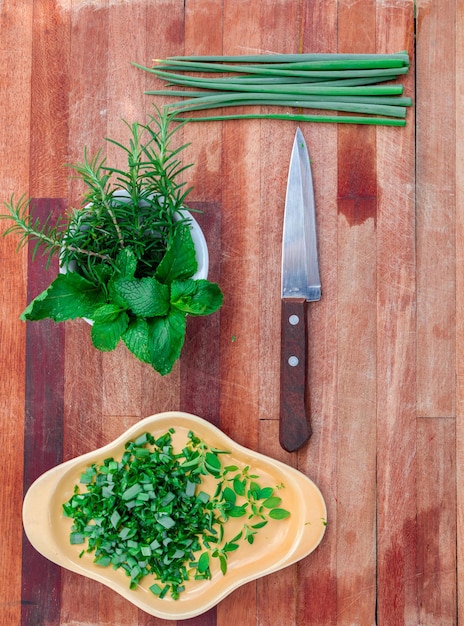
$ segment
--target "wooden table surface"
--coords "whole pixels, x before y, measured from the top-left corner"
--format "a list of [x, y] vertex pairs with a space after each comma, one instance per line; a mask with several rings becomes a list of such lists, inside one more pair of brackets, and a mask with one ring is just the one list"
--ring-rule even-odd
[[328, 507], [328, 529], [320, 547], [300, 563], [240, 588], [203, 616], [178, 623], [205, 626], [373, 626], [449, 626], [464, 618], [464, 370], [463, 173], [464, 75], [464, 2], [457, 0], [69, 0], [1, 0], [0, 5], [0, 185], [3, 200], [26, 192], [39, 212], [60, 211], [79, 202], [79, 187], [62, 164], [82, 159], [84, 144], [92, 154], [103, 145], [110, 160], [119, 157], [103, 137], [127, 138], [123, 119], [144, 121], [156, 100], [143, 92], [160, 84], [130, 64], [178, 54], [234, 54], [280, 52], [410, 52], [412, 63], [404, 87], [415, 100], [404, 129], [303, 123], [302, 129], [311, 154], [316, 197], [323, 298], [308, 311], [313, 438], [299, 453], [285, 453], [278, 444], [281, 232], [288, 162], [296, 126], [295, 122], [259, 120], [187, 125], [182, 138], [191, 143], [183, 158], [195, 164], [188, 172], [192, 202], [204, 209], [200, 218], [210, 246], [211, 277], [220, 282], [226, 298], [220, 312], [208, 318], [189, 320], [187, 341], [180, 361], [166, 378], [134, 360], [123, 347], [105, 355], [92, 348], [86, 322], [24, 324], [17, 319], [24, 307], [57, 273], [29, 260], [27, 250], [17, 253], [14, 236], [0, 240], [1, 293], [0, 346], [0, 476], [0, 622], [3, 626], [158, 625], [171, 623], [147, 615], [107, 588], [52, 565], [31, 547], [21, 530], [22, 495], [34, 479], [50, 467], [106, 443], [145, 416], [167, 410], [185, 410], [207, 418], [240, 443], [297, 467], [320, 487]]

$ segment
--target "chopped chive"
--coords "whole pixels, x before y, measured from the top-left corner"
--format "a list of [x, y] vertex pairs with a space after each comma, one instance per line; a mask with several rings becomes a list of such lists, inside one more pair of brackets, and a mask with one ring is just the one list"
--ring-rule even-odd
[[[73, 495], [63, 506], [63, 514], [75, 520], [69, 536], [71, 544], [88, 544], [79, 553], [94, 552], [94, 562], [97, 566], [123, 570], [129, 578], [129, 588], [135, 590], [147, 576], [154, 578], [154, 583], [149, 588], [154, 595], [161, 599], [168, 594], [175, 600], [183, 593], [189, 580], [210, 580], [214, 566], [223, 573], [227, 573], [227, 561], [244, 541], [252, 545], [256, 531], [267, 523], [262, 511], [258, 512], [255, 505], [257, 494], [267, 494], [266, 487], [260, 487], [247, 467], [229, 466], [223, 467], [219, 456], [229, 452], [208, 446], [193, 433], [189, 433], [189, 440], [180, 454], [173, 451], [171, 431], [156, 440], [148, 433], [127, 444], [122, 460], [106, 459], [101, 467], [93, 466], [84, 472], [83, 493], [76, 485]], [[244, 517], [253, 521], [231, 539], [227, 534], [227, 518]], [[214, 496], [200, 489], [202, 475], [211, 475], [217, 483]], [[284, 515], [283, 511], [276, 506], [268, 511], [268, 517]], [[269, 502], [276, 505], [281, 502], [279, 498]], [[140, 450], [146, 450], [148, 454], [140, 454]]]

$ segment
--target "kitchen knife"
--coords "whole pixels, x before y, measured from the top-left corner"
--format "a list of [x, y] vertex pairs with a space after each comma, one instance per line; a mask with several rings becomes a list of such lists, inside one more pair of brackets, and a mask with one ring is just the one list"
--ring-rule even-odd
[[295, 136], [290, 162], [285, 205], [282, 248], [281, 362], [280, 416], [279, 433], [280, 444], [286, 451], [295, 451], [305, 443], [312, 434], [309, 417], [309, 403], [306, 390], [307, 372], [307, 348], [308, 344], [306, 312], [306, 301], [318, 301], [321, 296], [321, 285], [318, 262], [314, 192], [309, 157], [305, 141], [299, 127]]

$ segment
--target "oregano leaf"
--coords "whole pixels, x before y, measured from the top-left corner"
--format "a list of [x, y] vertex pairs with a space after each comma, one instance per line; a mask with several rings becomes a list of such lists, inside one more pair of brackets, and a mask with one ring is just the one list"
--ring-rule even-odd
[[290, 516], [290, 512], [284, 509], [280, 508], [276, 508], [269, 511], [269, 517], [275, 520], [280, 520], [288, 518]]

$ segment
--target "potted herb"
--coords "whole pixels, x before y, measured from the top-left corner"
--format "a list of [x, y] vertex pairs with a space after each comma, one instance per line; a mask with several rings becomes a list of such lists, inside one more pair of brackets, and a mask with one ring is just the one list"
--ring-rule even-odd
[[127, 166], [125, 170], [108, 166], [100, 151], [90, 160], [85, 149], [83, 162], [70, 166], [87, 187], [81, 207], [59, 217], [53, 226], [47, 220], [43, 223], [29, 214], [29, 201], [24, 196], [16, 203], [13, 197], [5, 204], [9, 213], [0, 215], [1, 219], [13, 219], [13, 224], [4, 233], [20, 233], [20, 247], [30, 240], [36, 242], [34, 256], [40, 248], [47, 257], [47, 265], [54, 256], [59, 258], [61, 271], [47, 289], [37, 296], [19, 317], [23, 320], [40, 320], [48, 318], [58, 322], [81, 317], [90, 321], [93, 346], [102, 351], [112, 351], [121, 340], [138, 359], [149, 364], [162, 375], [169, 373], [180, 354], [184, 342], [187, 315], [207, 315], [219, 309], [223, 296], [219, 286], [197, 275], [198, 263], [191, 225], [199, 226], [185, 209], [185, 200], [189, 191], [179, 177], [190, 165], [184, 166], [179, 159], [179, 154], [186, 146], [172, 148], [172, 138], [180, 126], [173, 124], [172, 115], [158, 110], [145, 124], [128, 124], [130, 139], [127, 146], [108, 138], [107, 140], [125, 152]]

